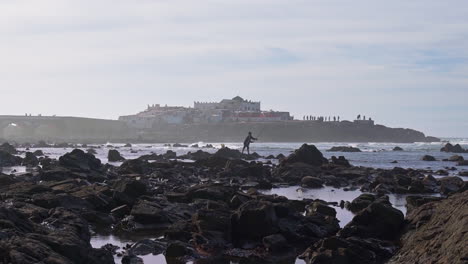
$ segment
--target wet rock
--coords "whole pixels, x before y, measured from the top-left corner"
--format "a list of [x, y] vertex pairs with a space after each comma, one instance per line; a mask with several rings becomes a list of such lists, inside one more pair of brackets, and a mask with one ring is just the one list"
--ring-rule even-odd
[[167, 150], [165, 154], [163, 154], [163, 158], [166, 159], [176, 159], [177, 157], [177, 153], [171, 150]]
[[32, 153], [37, 157], [44, 156], [44, 154], [42, 150], [37, 150]]
[[88, 154], [79, 149], [74, 149], [73, 151], [64, 155], [59, 158], [59, 163], [63, 166], [69, 168], [76, 169], [84, 171], [99, 170], [101, 167], [101, 161], [91, 154]]
[[461, 171], [457, 174], [459, 174], [459, 176], [468, 177], [468, 171]]
[[443, 199], [442, 197], [424, 196], [417, 196], [411, 195], [406, 197], [406, 202], [407, 213], [408, 213], [422, 205], [427, 203], [432, 202], [439, 201]]
[[333, 152], [360, 152], [362, 151], [358, 148], [347, 146], [337, 146], [329, 149], [326, 151]]
[[424, 155], [422, 158], [423, 161], [436, 161], [435, 157], [434, 157], [430, 155]]
[[164, 254], [167, 258], [179, 258], [193, 255], [193, 251], [189, 246], [188, 244], [183, 243], [179, 241], [174, 241], [176, 242], [169, 243], [166, 250]]
[[108, 161], [111, 162], [115, 162], [124, 161], [125, 159], [125, 158], [121, 156], [121, 154], [116, 150], [112, 150], [112, 149], [108, 151]]
[[114, 183], [113, 188], [114, 189], [113, 198], [117, 203], [132, 206], [139, 197], [147, 193], [147, 188], [146, 184], [139, 180], [130, 179], [124, 178]]
[[388, 197], [381, 197], [364, 209], [357, 213], [353, 220], [340, 231], [340, 236], [345, 237], [349, 237], [354, 236], [362, 238], [374, 238], [388, 240], [396, 238], [402, 227], [404, 216], [402, 212], [392, 207], [392, 206], [388, 201]]
[[308, 214], [311, 215], [314, 213], [318, 213], [327, 216], [331, 216], [329, 217], [335, 218], [337, 213], [335, 209], [321, 202], [314, 202], [308, 209]]
[[314, 188], [319, 188], [323, 187], [323, 183], [325, 182], [319, 178], [310, 176], [306, 176], [302, 178], [301, 182], [303, 187]]
[[351, 166], [349, 162], [344, 156], [340, 156], [337, 158], [334, 156], [331, 157], [332, 164], [340, 166], [349, 167]]
[[236, 150], [232, 149], [225, 147], [220, 149], [213, 155], [216, 157], [220, 157], [228, 159], [240, 159], [243, 157], [242, 153], [238, 150]]
[[354, 237], [345, 238], [337, 237], [329, 237], [316, 243], [305, 251], [299, 258], [304, 258], [307, 264], [326, 264], [324, 263], [340, 264], [385, 263], [396, 251], [397, 247], [393, 244], [389, 242], [376, 239], [365, 239]]
[[164, 242], [149, 239], [145, 239], [139, 241], [132, 245], [132, 246], [129, 250], [128, 248], [128, 253], [131, 255], [146, 255], [151, 254], [155, 255], [162, 254], [164, 251], [166, 246]]
[[118, 218], [122, 218], [130, 213], [131, 209], [129, 206], [125, 205], [121, 205], [111, 210], [111, 214], [115, 217]]
[[254, 200], [244, 203], [232, 216], [232, 232], [233, 240], [240, 242], [246, 240], [261, 241], [266, 236], [276, 233], [279, 230], [276, 228], [278, 219], [273, 204], [267, 202]]
[[347, 209], [354, 213], [358, 212], [366, 208], [376, 200], [376, 196], [375, 196], [372, 194], [361, 194], [361, 195], [354, 199], [351, 203], [347, 202], [345, 205]]
[[446, 194], [450, 194], [458, 192], [463, 189], [464, 185], [464, 181], [459, 177], [444, 177], [440, 179], [439, 178], [440, 184], [440, 189], [441, 193]]
[[179, 148], [184, 148], [188, 147], [188, 145], [180, 144], [181, 143], [176, 143], [172, 145], [172, 147]]
[[185, 155], [184, 155], [179, 158], [185, 159], [196, 160], [202, 160], [207, 159], [213, 155], [207, 152], [201, 151], [203, 150], [199, 150], [193, 153], [189, 152]]
[[441, 150], [441, 152], [462, 153], [467, 153], [468, 151], [462, 148], [459, 144], [453, 145], [449, 143], [447, 143]]
[[34, 154], [30, 152], [26, 152], [25, 157], [22, 161], [22, 165], [25, 166], [34, 167], [38, 165], [39, 164], [39, 160], [37, 158]]
[[397, 146], [393, 148], [393, 151], [403, 151], [403, 148], [402, 148], [398, 146]]
[[315, 166], [320, 166], [324, 164], [328, 163], [328, 160], [324, 158], [321, 152], [313, 145], [311, 145], [303, 144], [302, 146], [293, 153], [286, 158], [281, 161], [281, 165], [285, 165], [297, 163], [303, 163]]
[[462, 161], [458, 161], [457, 164], [459, 166], [468, 166], [468, 160], [464, 160]]
[[22, 160], [22, 158], [17, 156], [15, 156], [7, 152], [3, 151], [0, 150], [0, 167], [18, 166], [21, 164]]
[[394, 264], [412, 263], [416, 260], [420, 263], [466, 263], [466, 259], [468, 252], [466, 245], [468, 238], [468, 233], [466, 232], [467, 222], [466, 213], [468, 210], [468, 190], [463, 193], [456, 194], [438, 202], [429, 202], [424, 204], [409, 212], [407, 216], [408, 223], [406, 227], [407, 231], [400, 240], [402, 244], [401, 248], [393, 258], [387, 263]]
[[192, 224], [196, 227], [196, 232], [193, 237], [196, 248], [204, 252], [214, 255], [218, 254], [227, 247], [231, 240], [231, 213], [225, 206], [224, 208], [210, 209], [199, 209], [196, 214], [193, 215], [192, 220]]
[[0, 186], [5, 186], [15, 183], [16, 181], [13, 176], [9, 175], [7, 175], [0, 173]]
[[276, 234], [268, 236], [267, 236], [263, 238], [263, 244], [266, 249], [271, 252], [279, 252], [287, 250], [289, 247], [288, 243], [284, 236], [280, 234]]
[[17, 154], [18, 152], [15, 147], [7, 142], [6, 142], [1, 145], [0, 146], [0, 151], [3, 151], [8, 153], [9, 154]]
[[453, 155], [455, 156], [451, 156], [448, 160], [449, 161], [455, 162], [464, 161], [464, 160], [463, 156], [457, 155]]
[[143, 259], [134, 255], [124, 255], [122, 259], [122, 264], [144, 264]]
[[129, 148], [133, 147], [132, 146], [132, 144], [128, 143], [127, 142], [124, 146], [124, 147]]

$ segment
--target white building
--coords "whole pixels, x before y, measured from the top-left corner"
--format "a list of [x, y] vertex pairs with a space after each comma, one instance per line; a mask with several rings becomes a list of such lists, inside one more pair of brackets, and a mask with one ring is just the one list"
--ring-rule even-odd
[[228, 110], [232, 111], [255, 112], [261, 112], [261, 102], [256, 102], [245, 100], [238, 96], [231, 99], [223, 99], [220, 103], [212, 102], [194, 102], [194, 109], [203, 110], [201, 111], [212, 110]]
[[154, 128], [166, 124], [180, 124], [203, 123], [232, 122], [263, 122], [291, 120], [289, 112], [261, 111], [261, 106], [260, 102], [249, 101], [237, 96], [231, 99], [224, 99], [218, 103], [214, 102], [194, 102], [194, 108], [190, 108], [173, 106], [160, 106], [159, 104], [151, 105], [145, 110], [135, 115], [122, 116], [118, 119], [125, 122], [130, 126], [143, 129]]

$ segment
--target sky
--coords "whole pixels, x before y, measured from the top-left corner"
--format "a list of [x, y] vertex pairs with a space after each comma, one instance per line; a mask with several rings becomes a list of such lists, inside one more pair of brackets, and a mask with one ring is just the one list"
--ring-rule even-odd
[[447, 137], [468, 137], [468, 0], [358, 0], [354, 1], [342, 0], [151, 0], [78, 0], [0, 0], [0, 114], [22, 115], [26, 113], [116, 119], [121, 115], [134, 114], [155, 103], [172, 105], [191, 106], [194, 101], [217, 101], [239, 95], [245, 98], [261, 102], [264, 110], [290, 111], [296, 118], [302, 119], [303, 115], [340, 116], [351, 121], [359, 114], [371, 117], [379, 124], [417, 129], [428, 135]]

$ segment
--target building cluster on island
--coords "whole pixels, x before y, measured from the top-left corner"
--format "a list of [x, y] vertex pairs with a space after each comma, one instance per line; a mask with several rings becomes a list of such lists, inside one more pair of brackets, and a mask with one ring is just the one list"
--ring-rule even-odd
[[[118, 120], [126, 122], [129, 126], [142, 129], [156, 128], [160, 125], [169, 124], [197, 124], [210, 123], [233, 122], [272, 122], [291, 121], [295, 119], [289, 112], [279, 111], [265, 111], [261, 109], [261, 102], [246, 100], [239, 96], [229, 99], [224, 99], [219, 102], [194, 102], [193, 107], [171, 106], [162, 106], [159, 104], [148, 105], [147, 109], [134, 115], [121, 116]], [[320, 122], [329, 121], [340, 122], [340, 117], [308, 116], [304, 116], [303, 120]], [[375, 124], [372, 120], [361, 119], [360, 114], [355, 122], [369, 124]]]

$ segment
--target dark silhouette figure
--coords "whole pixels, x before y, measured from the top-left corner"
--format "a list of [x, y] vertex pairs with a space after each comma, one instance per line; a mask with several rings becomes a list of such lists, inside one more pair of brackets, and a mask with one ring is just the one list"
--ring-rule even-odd
[[247, 153], [250, 154], [249, 149], [250, 143], [251, 143], [255, 141], [259, 139], [253, 137], [251, 132], [249, 132], [249, 133], [245, 140], [244, 141], [244, 145], [242, 150], [242, 154], [243, 154], [245, 149], [247, 149]]
[[357, 120], [360, 120], [361, 116], [360, 114], [357, 116]]

